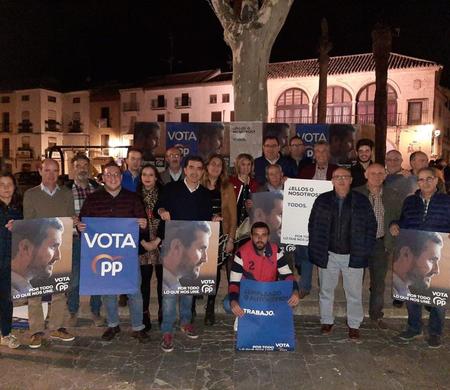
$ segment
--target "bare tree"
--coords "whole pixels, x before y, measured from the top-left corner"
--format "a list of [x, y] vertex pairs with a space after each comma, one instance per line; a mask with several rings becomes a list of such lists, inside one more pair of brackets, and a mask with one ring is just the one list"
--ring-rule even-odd
[[327, 94], [327, 79], [329, 59], [329, 52], [332, 48], [332, 44], [329, 40], [328, 35], [328, 25], [327, 21], [324, 17], [321, 22], [321, 35], [319, 43], [319, 83], [318, 104], [317, 123], [326, 123]]
[[215, 13], [224, 30], [224, 40], [232, 50], [233, 58], [233, 76], [234, 98], [235, 119], [241, 121], [266, 121], [268, 104], [267, 95], [267, 77], [268, 65], [273, 44], [286, 19], [291, 6], [294, 0], [210, 0]]

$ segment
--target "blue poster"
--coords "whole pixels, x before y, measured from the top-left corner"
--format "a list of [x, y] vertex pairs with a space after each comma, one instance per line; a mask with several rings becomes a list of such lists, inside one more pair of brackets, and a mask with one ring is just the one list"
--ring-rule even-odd
[[293, 351], [295, 348], [295, 335], [292, 309], [287, 302], [292, 294], [292, 281], [264, 282], [259, 282], [245, 279], [240, 282], [240, 294], [239, 303], [245, 314], [238, 321], [237, 348], [239, 350], [280, 351]]
[[178, 147], [182, 152], [182, 158], [186, 157], [190, 155], [198, 155], [198, 131], [196, 123], [188, 122], [167, 122], [166, 125], [166, 149], [173, 147]]
[[80, 293], [82, 295], [101, 295], [132, 294], [137, 293], [139, 287], [139, 269], [138, 254], [139, 232], [136, 218], [83, 218], [83, 222], [86, 223], [86, 229], [81, 235]]
[[295, 129], [296, 133], [302, 140], [305, 147], [305, 152], [307, 157], [312, 158], [314, 153], [313, 148], [314, 144], [320, 141], [324, 141], [329, 142], [329, 125], [323, 124], [297, 124]]

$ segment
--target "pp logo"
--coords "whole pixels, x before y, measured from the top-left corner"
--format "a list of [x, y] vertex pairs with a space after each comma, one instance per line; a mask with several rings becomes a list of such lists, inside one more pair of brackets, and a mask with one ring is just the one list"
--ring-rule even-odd
[[112, 256], [105, 254], [100, 254], [95, 257], [91, 263], [91, 267], [94, 274], [98, 273], [97, 272], [97, 263], [100, 262], [100, 275], [103, 276], [110, 274], [111, 276], [115, 276], [123, 270], [123, 265], [120, 260], [124, 258], [121, 256]]
[[58, 282], [55, 287], [56, 291], [61, 292], [63, 292], [67, 290], [69, 286], [68, 282]]
[[201, 292], [207, 294], [212, 292], [213, 290], [213, 286], [209, 285], [202, 285], [201, 290]]
[[433, 299], [433, 304], [437, 305], [438, 306], [445, 306], [446, 304], [446, 299], [441, 297], [435, 296]]
[[288, 244], [287, 246], [286, 244], [285, 251], [288, 252], [294, 252], [296, 250], [296, 246], [292, 244]]

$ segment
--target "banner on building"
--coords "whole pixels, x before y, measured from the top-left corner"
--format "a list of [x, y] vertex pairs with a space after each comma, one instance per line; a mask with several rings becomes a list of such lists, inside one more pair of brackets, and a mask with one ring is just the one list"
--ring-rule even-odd
[[250, 154], [253, 158], [260, 156], [262, 151], [262, 122], [232, 122], [230, 125], [230, 165], [233, 166], [238, 155], [242, 153]]
[[165, 123], [151, 122], [134, 122], [133, 127], [133, 146], [141, 150], [143, 154], [143, 162], [148, 163], [152, 163], [157, 167], [161, 169], [165, 167], [165, 136], [161, 136], [165, 134]]
[[163, 267], [163, 294], [169, 295], [173, 295], [184, 294], [182, 295], [202, 294], [213, 295], [216, 291], [216, 282], [217, 266], [219, 246], [219, 222], [203, 221], [165, 221], [165, 234], [162, 246], [161, 256], [161, 260]]
[[281, 235], [281, 242], [287, 244], [300, 245], [307, 246], [309, 241], [308, 226], [309, 217], [315, 200], [321, 194], [333, 189], [332, 181], [320, 180], [292, 179], [287, 179], [284, 185], [283, 213], [283, 219]]
[[81, 235], [80, 294], [85, 295], [103, 295], [132, 294], [137, 293], [140, 288], [139, 279], [138, 247], [139, 243], [139, 230], [136, 218], [83, 218], [83, 222], [86, 223], [86, 229]]
[[237, 350], [281, 351], [293, 351], [295, 348], [295, 334], [292, 308], [287, 303], [292, 294], [292, 282], [288, 281], [268, 282], [259, 282], [247, 279], [243, 279], [240, 284], [239, 304], [245, 313], [238, 321], [237, 344]]
[[11, 271], [11, 292], [13, 300], [19, 299], [68, 292], [71, 286], [73, 221], [69, 216], [57, 218], [45, 218], [14, 221], [12, 232]]
[[396, 241], [393, 259], [393, 298], [399, 300], [408, 301], [431, 306], [440, 307], [447, 307], [448, 305], [450, 290], [450, 246], [449, 233], [443, 233], [414, 230], [401, 229]]

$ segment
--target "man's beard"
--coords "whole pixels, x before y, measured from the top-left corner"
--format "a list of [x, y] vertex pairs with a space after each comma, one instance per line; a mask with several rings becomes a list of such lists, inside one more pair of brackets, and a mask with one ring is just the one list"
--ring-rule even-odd
[[420, 291], [421, 290], [426, 290], [430, 288], [432, 274], [428, 274], [424, 276], [422, 275], [415, 274], [414, 272], [410, 272], [408, 276], [411, 283], [410, 282], [410, 287], [414, 290]]

